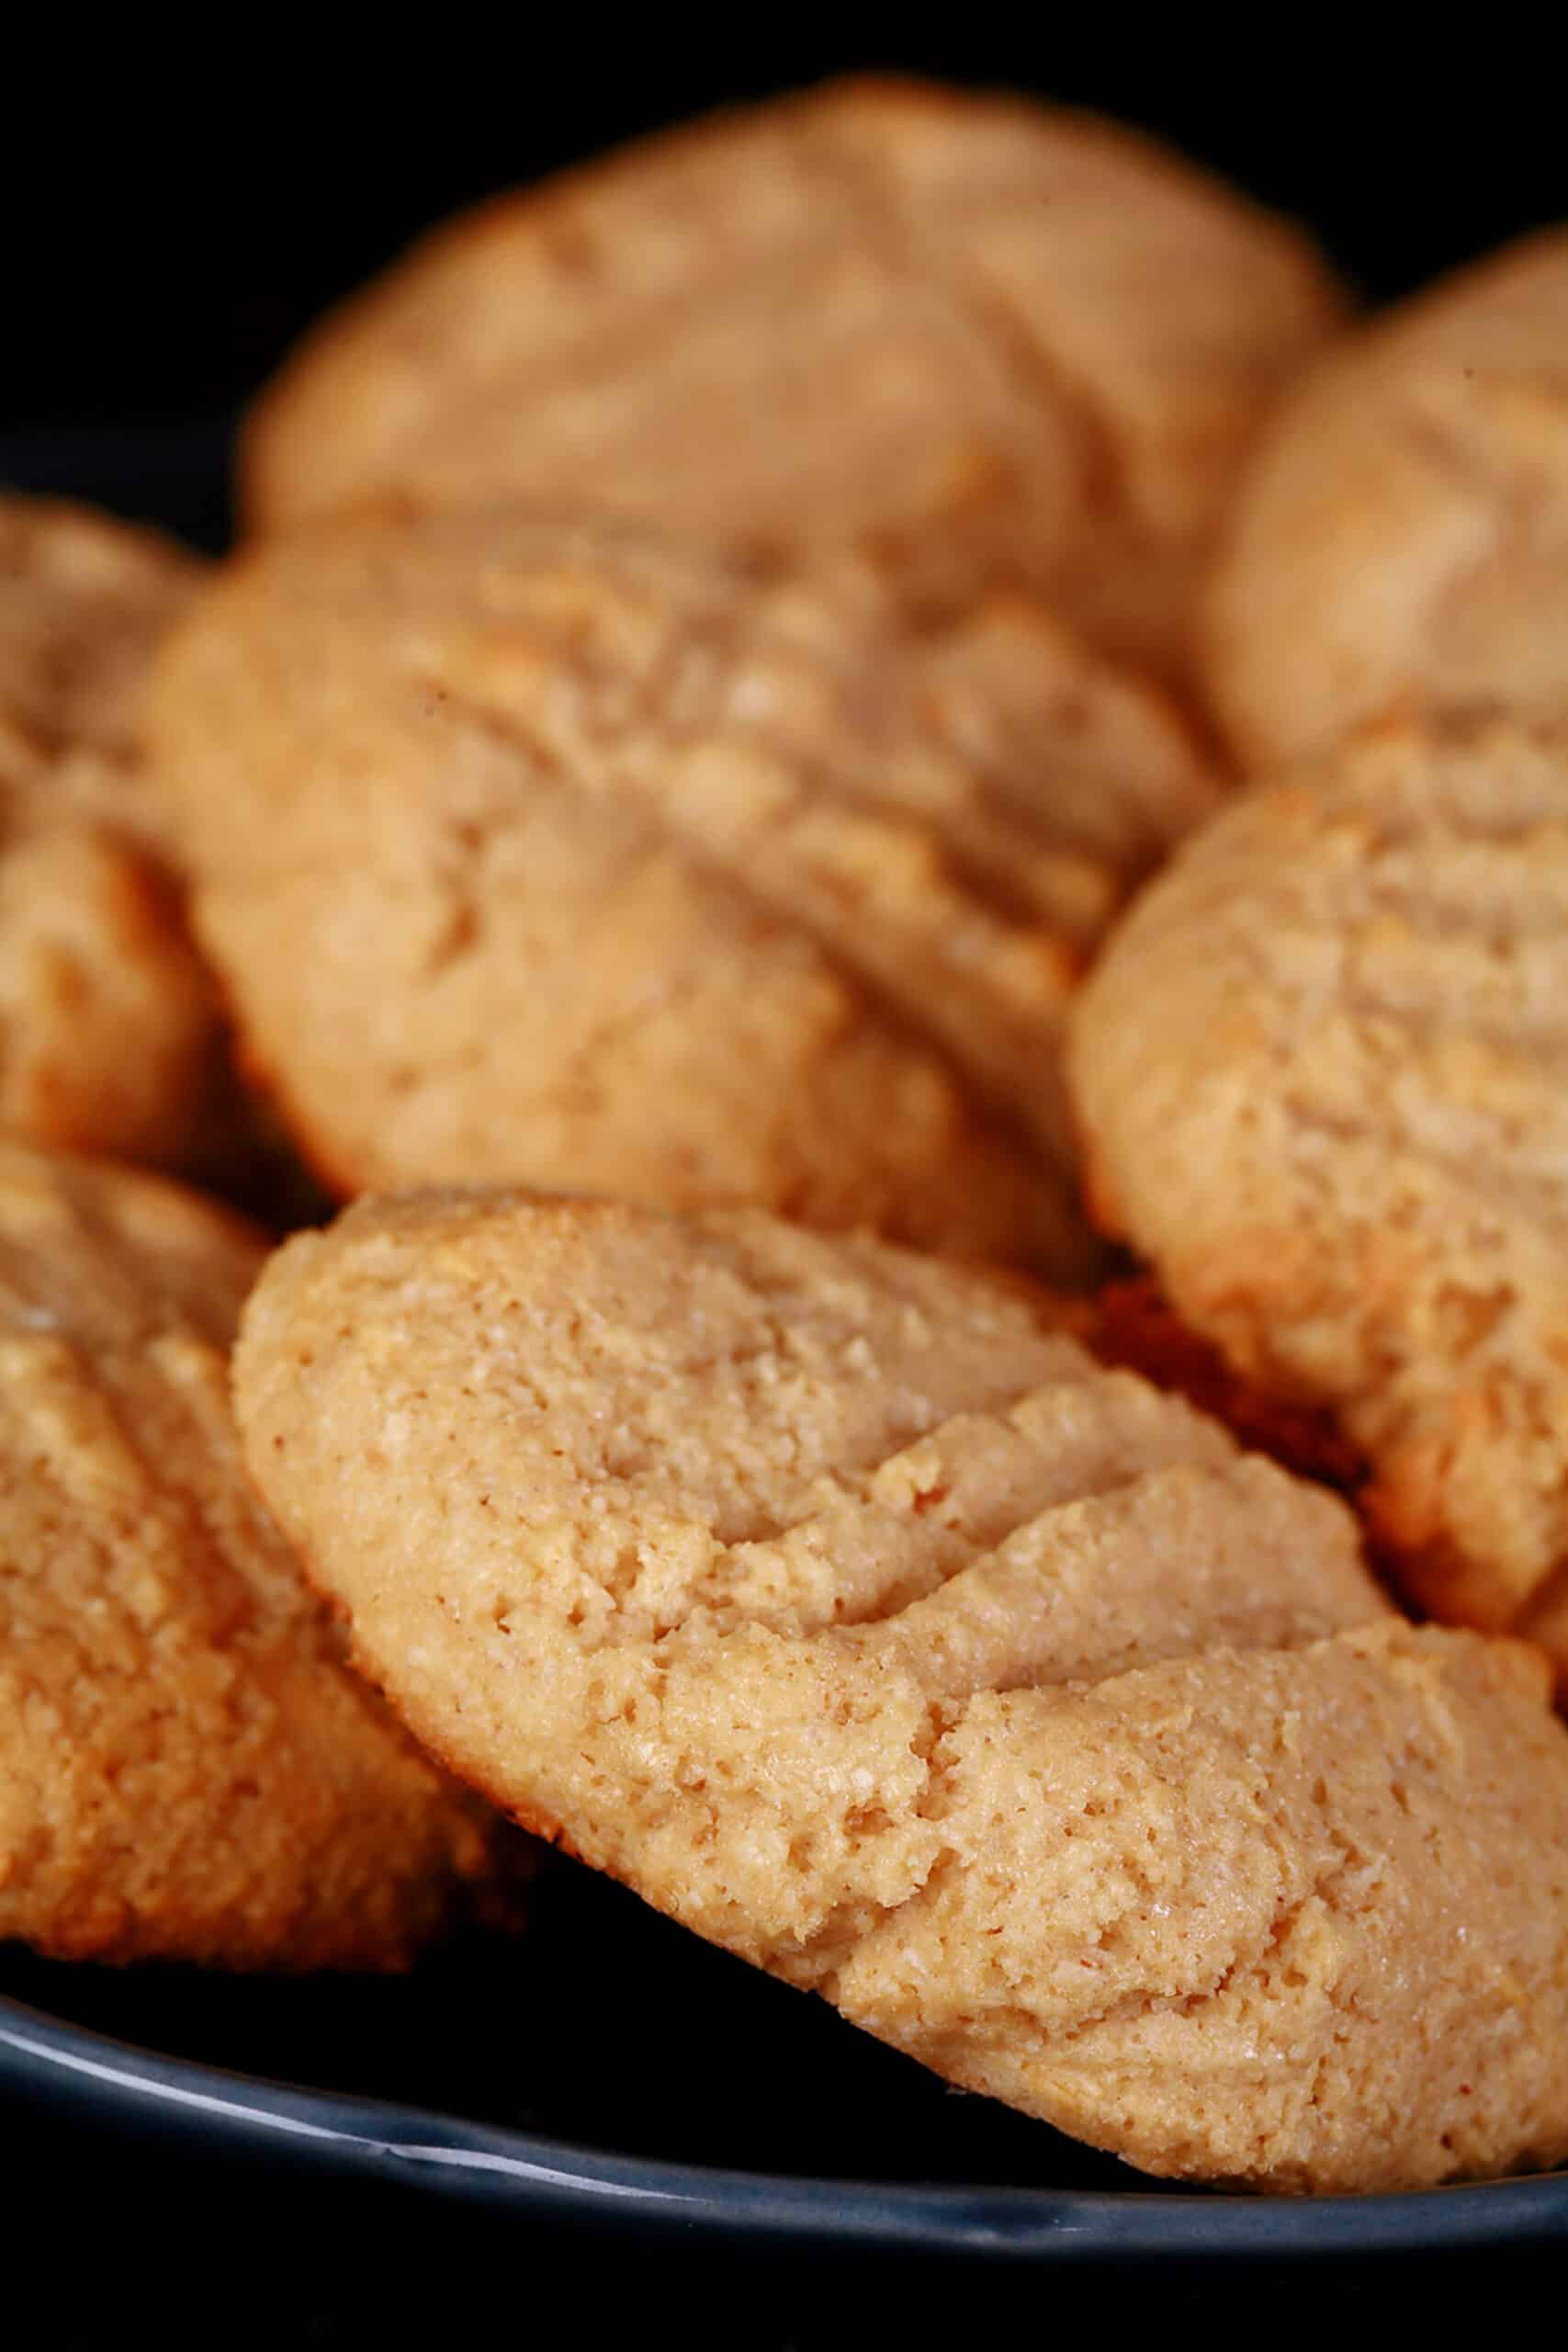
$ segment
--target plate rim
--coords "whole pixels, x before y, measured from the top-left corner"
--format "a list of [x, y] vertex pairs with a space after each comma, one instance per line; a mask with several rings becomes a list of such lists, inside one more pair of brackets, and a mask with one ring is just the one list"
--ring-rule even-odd
[[392, 2179], [517, 2211], [731, 2242], [1031, 2260], [1349, 2257], [1429, 2250], [1472, 2253], [1568, 2238], [1568, 2171], [1401, 2193], [1292, 2199], [1157, 2186], [1100, 2191], [779, 2176], [616, 2153], [423, 2107], [261, 2077], [125, 2042], [0, 1994], [0, 2078], [66, 2107], [195, 2138], [382, 2181]]

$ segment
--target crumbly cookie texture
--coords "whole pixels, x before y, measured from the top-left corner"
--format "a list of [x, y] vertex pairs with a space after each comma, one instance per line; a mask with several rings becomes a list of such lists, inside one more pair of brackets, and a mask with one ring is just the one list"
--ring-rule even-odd
[[1551, 1714], [1544, 1662], [1524, 1645], [1405, 1626], [1368, 1577], [1344, 1507], [1253, 1455], [1183, 1401], [1093, 1363], [1026, 1288], [871, 1241], [810, 1235], [750, 1211], [682, 1220], [607, 1204], [447, 1192], [356, 1206], [330, 1232], [296, 1238], [271, 1261], [248, 1307], [236, 1361], [238, 1411], [252, 1474], [352, 1623], [356, 1650], [425, 1742], [490, 1795], [703, 1934], [806, 1988], [933, 2067], [1164, 2173], [1294, 2190], [1403, 2186], [1553, 2158], [1568, 2149], [1568, 1735]]
[[1190, 602], [1241, 462], [1281, 386], [1340, 326], [1342, 296], [1303, 236], [1142, 135], [1084, 115], [899, 81], [852, 80], [662, 136], [448, 224], [314, 332], [252, 414], [243, 461], [253, 520], [273, 527], [396, 487], [437, 503], [503, 494], [570, 502], [774, 559], [847, 546], [874, 560], [909, 610], [947, 616], [999, 587], [1034, 590], [1101, 646], [1168, 676], [1187, 672]]
[[858, 566], [809, 583], [672, 552], [634, 535], [490, 510], [343, 521], [261, 547], [210, 590], [159, 661], [148, 698], [156, 774], [194, 880], [193, 919], [237, 1006], [247, 1046], [319, 1171], [341, 1193], [426, 1182], [512, 1179], [687, 1206], [750, 1199], [828, 1226], [875, 1225], [912, 1239], [1032, 1260], [1063, 1279], [1091, 1266], [1057, 1066], [1065, 1005], [1085, 953], [1133, 885], [1214, 800], [1214, 786], [1167, 707], [1024, 605], [1001, 600], [947, 632], [910, 634]]
[[1385, 314], [1320, 361], [1283, 400], [1245, 475], [1202, 612], [1203, 668], [1213, 707], [1242, 763], [1256, 773], [1328, 748], [1358, 724], [1391, 709], [1489, 695], [1517, 705], [1562, 695], [1568, 625], [1568, 228], [1554, 228], [1509, 247]]
[[462, 1882], [490, 1870], [498, 1856], [492, 1817], [417, 1751], [379, 1699], [345, 1668], [334, 1627], [246, 1482], [230, 1413], [227, 1351], [241, 1304], [264, 1253], [243, 1227], [191, 1194], [152, 1178], [0, 1142], [0, 1932], [54, 1956], [120, 1962], [157, 1957], [244, 1967], [394, 1967], [442, 1923]]
[[1315, 766], [1226, 810], [1141, 899], [1081, 994], [1070, 1067], [1100, 1216], [1151, 1258], [1177, 1309], [1249, 1379], [1282, 1396], [1332, 1407], [1373, 1470], [1369, 1502], [1419, 1601], [1438, 1617], [1535, 1634], [1568, 1674], [1568, 1628], [1561, 1623], [1568, 1534], [1568, 1096], [1560, 1005], [1568, 988], [1568, 721], [1461, 716], [1378, 727]]
[[173, 1163], [187, 1150], [199, 1120], [217, 1024], [210, 986], [186, 938], [156, 853], [157, 805], [146, 792], [135, 707], [146, 663], [199, 577], [197, 562], [160, 537], [63, 503], [0, 494], [0, 1125], [39, 1143]]

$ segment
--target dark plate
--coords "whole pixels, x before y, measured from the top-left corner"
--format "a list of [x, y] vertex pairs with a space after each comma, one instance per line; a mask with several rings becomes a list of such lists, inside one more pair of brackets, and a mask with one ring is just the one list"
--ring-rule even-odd
[[[529, 1931], [517, 1942], [474, 1935], [429, 1958], [405, 1980], [254, 1980], [152, 1966], [119, 1972], [51, 1963], [0, 1947], [0, 2098], [122, 2152], [127, 2142], [267, 2161], [298, 2175], [402, 2183], [551, 2222], [581, 2222], [667, 2240], [1084, 2264], [1447, 2254], [1568, 2245], [1568, 2174], [1409, 2196], [1284, 2202], [1166, 2189], [987, 2100], [961, 2096], [805, 1997], [708, 1949], [577, 1865], [551, 1857], [539, 1881]], [[223, 429], [215, 424], [154, 435], [0, 443], [0, 481], [90, 497], [217, 546], [224, 530]]]
[[1417, 2195], [1291, 2202], [1167, 2190], [987, 2100], [962, 2096], [845, 2024], [827, 2007], [705, 1946], [578, 1865], [552, 1857], [537, 1888], [530, 1930], [517, 1941], [476, 1936], [430, 1958], [403, 1981], [228, 1979], [175, 1968], [107, 1971], [42, 1962], [13, 1951], [0, 1960], [0, 2082], [97, 2121], [254, 2155], [265, 2150], [302, 2169], [399, 2180], [539, 2217], [743, 2243], [1055, 2260], [1479, 2251], [1568, 2237], [1568, 2175]]

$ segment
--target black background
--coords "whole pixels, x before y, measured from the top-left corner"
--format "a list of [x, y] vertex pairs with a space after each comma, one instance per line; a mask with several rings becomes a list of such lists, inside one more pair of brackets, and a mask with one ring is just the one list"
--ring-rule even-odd
[[175, 423], [231, 412], [314, 314], [446, 210], [692, 111], [853, 67], [898, 66], [1086, 103], [1151, 126], [1272, 202], [1309, 220], [1370, 297], [1385, 298], [1568, 208], [1568, 159], [1556, 74], [1506, 11], [1458, 17], [1464, 37], [1444, 40], [1436, 12], [1408, 18], [1421, 36], [1392, 37], [1393, 10], [1349, 17], [1122, 10], [1022, 11], [1006, 30], [973, 9], [948, 12], [945, 37], [861, 37], [852, 15], [829, 35], [796, 15], [727, 10], [719, 31], [659, 10], [542, 23], [540, 11], [487, 19], [445, 9], [409, 19], [377, 13], [344, 49], [343, 20], [224, 19], [224, 49], [186, 42], [158, 50], [141, 33], [107, 59], [94, 32], [89, 73], [61, 46], [46, 65], [4, 72], [5, 350], [0, 373], [0, 435], [39, 437], [67, 426]]

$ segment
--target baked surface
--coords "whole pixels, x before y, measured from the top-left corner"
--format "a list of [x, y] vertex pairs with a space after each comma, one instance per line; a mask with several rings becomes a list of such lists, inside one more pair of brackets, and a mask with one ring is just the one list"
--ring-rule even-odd
[[1257, 774], [1329, 747], [1354, 726], [1386, 710], [1488, 696], [1520, 707], [1561, 693], [1568, 624], [1568, 228], [1543, 232], [1442, 281], [1360, 330], [1307, 371], [1282, 399], [1245, 475], [1202, 612], [1203, 666], [1213, 705], [1245, 767]]
[[750, 1198], [826, 1226], [877, 1225], [914, 1239], [1032, 1261], [1072, 1280], [1090, 1267], [1057, 1065], [1065, 1005], [1084, 956], [1129, 889], [1214, 797], [1213, 785], [1166, 707], [1024, 605], [997, 602], [947, 632], [912, 635], [858, 566], [807, 583], [672, 552], [634, 534], [489, 511], [342, 520], [243, 556], [207, 594], [156, 665], [148, 705], [157, 777], [193, 878], [193, 920], [236, 1005], [249, 1058], [273, 1086], [308, 1157], [339, 1192], [504, 1178], [685, 1206]]
[[489, 1815], [417, 1753], [378, 1699], [345, 1668], [336, 1633], [246, 1482], [230, 1415], [227, 1354], [239, 1307], [265, 1253], [245, 1228], [190, 1193], [154, 1179], [0, 1142], [0, 1940], [17, 1937], [49, 1955], [117, 1962], [150, 1958], [286, 1968], [397, 1966], [443, 1921], [459, 1884], [494, 1860]]
[[1111, 945], [1077, 1005], [1069, 1061], [1100, 1213], [1150, 1258], [1179, 1312], [1266, 1391], [1332, 1408], [1374, 1472], [1367, 1500], [1421, 1603], [1441, 1618], [1536, 1632], [1568, 1670], [1568, 1643], [1557, 1624], [1568, 1535], [1568, 1075], [1559, 1009], [1568, 984], [1568, 724], [1478, 714], [1373, 729], [1285, 785], [1238, 799], [1152, 886]]
[[772, 559], [848, 546], [874, 561], [910, 610], [947, 616], [998, 588], [1032, 590], [1101, 646], [1168, 676], [1187, 669], [1190, 598], [1240, 463], [1279, 389], [1339, 325], [1342, 299], [1304, 237], [1149, 140], [1087, 116], [900, 81], [852, 80], [665, 135], [449, 223], [315, 330], [253, 413], [243, 454], [252, 518], [272, 527], [395, 487], [440, 503], [500, 494], [566, 502]]
[[750, 1211], [677, 1220], [612, 1205], [454, 1192], [360, 1205], [275, 1257], [252, 1299], [235, 1363], [239, 1416], [253, 1475], [352, 1623], [355, 1647], [424, 1741], [498, 1801], [705, 1936], [800, 1984], [957, 2082], [991, 2092], [1157, 2171], [1289, 2189], [1393, 2187], [1551, 2158], [1568, 2147], [1562, 2050], [1568, 2016], [1568, 1736], [1550, 1713], [1544, 1662], [1525, 1646], [1404, 1626], [1370, 1580], [1343, 1507], [1253, 1455], [1184, 1402], [1094, 1363], [1025, 1287], [871, 1242], [811, 1235]]
[[0, 493], [0, 1125], [39, 1143], [171, 1163], [184, 1156], [199, 1122], [216, 1020], [209, 986], [185, 936], [172, 891], [156, 858], [157, 808], [146, 793], [135, 706], [148, 659], [194, 589], [199, 567], [170, 542], [70, 503]]

